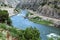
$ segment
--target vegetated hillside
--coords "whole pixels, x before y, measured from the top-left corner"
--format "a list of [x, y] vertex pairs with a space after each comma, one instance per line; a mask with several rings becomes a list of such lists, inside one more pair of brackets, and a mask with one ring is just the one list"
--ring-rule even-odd
[[24, 9], [25, 8], [30, 9], [34, 11], [38, 11], [36, 12], [40, 13], [40, 15], [48, 16], [51, 17], [55, 18], [60, 19], [60, 0], [20, 0], [20, 3], [15, 7], [19, 9], [20, 8]]
[[0, 40], [42, 40], [40, 38], [40, 34], [38, 30], [35, 28], [29, 27], [31, 28], [27, 28], [24, 30], [18, 29], [14, 27], [10, 26], [7, 25], [3, 23], [4, 24], [0, 23]]

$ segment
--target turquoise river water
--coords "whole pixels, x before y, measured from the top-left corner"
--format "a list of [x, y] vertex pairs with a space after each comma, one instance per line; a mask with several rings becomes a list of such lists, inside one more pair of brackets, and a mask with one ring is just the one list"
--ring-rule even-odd
[[28, 27], [32, 27], [30, 26], [35, 27], [40, 31], [41, 40], [42, 39], [43, 40], [47, 40], [47, 35], [51, 33], [54, 33], [60, 35], [60, 28], [58, 28], [47, 26], [41, 24], [37, 24], [32, 22], [27, 19], [24, 18], [24, 15], [25, 17], [28, 11], [26, 10], [21, 10], [21, 12], [18, 12], [20, 13], [16, 15], [11, 17], [12, 23], [13, 26], [20, 29], [26, 29]]

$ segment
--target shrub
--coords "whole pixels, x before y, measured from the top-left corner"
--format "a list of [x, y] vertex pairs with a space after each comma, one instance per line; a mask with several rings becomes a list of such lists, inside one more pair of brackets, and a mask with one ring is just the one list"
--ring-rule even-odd
[[16, 29], [12, 29], [11, 32], [14, 34], [11, 34], [19, 39], [17, 40], [42, 40], [40, 38], [40, 34], [38, 30], [35, 28], [29, 27], [31, 28], [27, 28], [24, 30], [20, 30], [16, 31]]
[[49, 40], [55, 40], [53, 38], [49, 38]]
[[7, 24], [13, 26], [11, 24], [12, 22], [10, 18], [7, 19]]
[[8, 24], [11, 24], [11, 20], [10, 20], [8, 11], [4, 10], [0, 10], [0, 23], [5, 23], [6, 20]]
[[[0, 24], [0, 29], [2, 29], [6, 31], [8, 30], [11, 36], [17, 38], [19, 40], [41, 40], [40, 37], [40, 35], [39, 30], [38, 30], [35, 28], [29, 27], [31, 28], [27, 28], [24, 30], [20, 30], [22, 29], [16, 30], [18, 29], [14, 27], [10, 27], [5, 24]], [[1, 34], [0, 37], [2, 37], [2, 34], [0, 33]]]

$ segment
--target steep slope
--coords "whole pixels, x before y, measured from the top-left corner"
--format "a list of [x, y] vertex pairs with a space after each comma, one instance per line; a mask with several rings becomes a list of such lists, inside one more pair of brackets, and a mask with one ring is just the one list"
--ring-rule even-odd
[[42, 7], [40, 6], [37, 11], [38, 11], [40, 15], [46, 16], [54, 18], [60, 19], [60, 9], [53, 8], [49, 7], [51, 6], [45, 5]]
[[18, 8], [19, 9], [20, 8], [24, 9], [25, 8], [35, 11], [36, 11], [41, 15], [51, 17], [55, 18], [60, 19], [60, 0], [20, 0], [20, 3], [16, 6], [16, 10]]
[[41, 14], [39, 15], [42, 15], [55, 18], [60, 19], [60, 0], [0, 0], [0, 4], [1, 2], [13, 7], [16, 7], [17, 11], [19, 8], [25, 9], [23, 8], [29, 9], [34, 11], [38, 11], [37, 12]]

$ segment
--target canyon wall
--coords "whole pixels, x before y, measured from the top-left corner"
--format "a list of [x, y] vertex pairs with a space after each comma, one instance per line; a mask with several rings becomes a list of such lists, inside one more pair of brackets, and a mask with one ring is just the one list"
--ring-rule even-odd
[[3, 3], [4, 3], [10, 6], [15, 7], [16, 7], [17, 10], [21, 8], [22, 9], [29, 9], [35, 11], [41, 15], [50, 17], [58, 19], [60, 19], [60, 0], [0, 0], [0, 4]]
[[18, 0], [21, 2], [15, 7], [19, 9], [19, 8], [26, 9], [24, 8], [29, 9], [37, 12], [41, 15], [46, 16], [58, 19], [60, 19], [60, 0]]

